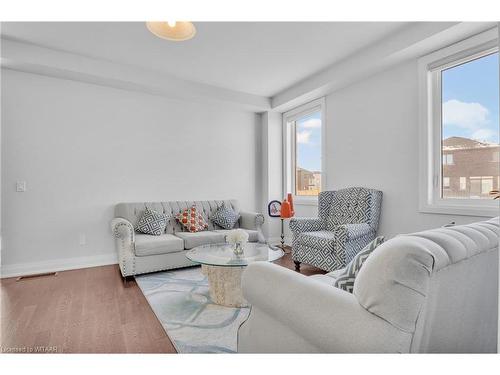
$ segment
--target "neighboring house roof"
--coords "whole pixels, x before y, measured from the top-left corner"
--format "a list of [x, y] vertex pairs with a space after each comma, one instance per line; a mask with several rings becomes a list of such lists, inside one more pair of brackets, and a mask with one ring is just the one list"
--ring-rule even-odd
[[444, 151], [448, 151], [466, 149], [490, 148], [498, 148], [500, 145], [496, 144], [483, 141], [479, 141], [463, 137], [450, 137], [443, 140], [442, 146]]

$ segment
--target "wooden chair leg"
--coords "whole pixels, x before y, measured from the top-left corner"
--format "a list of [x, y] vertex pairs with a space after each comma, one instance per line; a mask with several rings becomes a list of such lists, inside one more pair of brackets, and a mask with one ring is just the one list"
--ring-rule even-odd
[[300, 274], [300, 268], [301, 262], [297, 261], [294, 261], [295, 265], [295, 271], [299, 272]]

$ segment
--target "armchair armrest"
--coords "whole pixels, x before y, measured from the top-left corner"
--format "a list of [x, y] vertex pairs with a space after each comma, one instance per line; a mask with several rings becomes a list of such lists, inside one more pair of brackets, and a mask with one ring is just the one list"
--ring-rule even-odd
[[346, 241], [352, 240], [366, 235], [372, 232], [374, 230], [366, 223], [360, 223], [358, 224], [349, 224], [339, 225], [334, 227], [333, 231], [336, 232], [336, 237], [341, 237], [346, 239]]
[[305, 276], [280, 266], [264, 262], [258, 262], [249, 265], [243, 274], [242, 285], [244, 296], [252, 306], [249, 318], [240, 328], [238, 334], [238, 352], [345, 352], [358, 353], [381, 352], [408, 352], [411, 344], [412, 333], [404, 332], [377, 316], [369, 312], [359, 304], [355, 295]]
[[290, 229], [294, 235], [303, 232], [314, 231], [318, 231], [324, 229], [324, 223], [322, 219], [318, 218], [291, 218], [289, 225]]

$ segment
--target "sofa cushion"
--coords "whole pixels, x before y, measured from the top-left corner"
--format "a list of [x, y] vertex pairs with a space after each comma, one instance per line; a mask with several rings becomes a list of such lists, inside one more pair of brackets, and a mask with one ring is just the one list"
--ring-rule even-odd
[[170, 216], [150, 209], [151, 208], [146, 207], [142, 215], [137, 224], [135, 229], [139, 232], [147, 234], [152, 235], [158, 236], [165, 232], [165, 229]]
[[190, 232], [198, 232], [206, 230], [208, 228], [208, 224], [203, 217], [198, 211], [194, 204], [192, 207], [185, 209], [175, 216], [176, 218], [183, 227]]
[[240, 216], [237, 212], [230, 207], [226, 207], [224, 203], [222, 206], [218, 208], [216, 212], [212, 215], [210, 219], [216, 224], [221, 227], [225, 229], [233, 229], [238, 220], [239, 220]]
[[343, 270], [343, 272], [339, 273], [336, 278], [334, 285], [336, 287], [344, 290], [351, 293], [353, 292], [354, 285], [355, 279], [359, 272], [363, 264], [369, 256], [384, 240], [384, 236], [379, 236], [372, 241], [359, 252]]
[[200, 232], [178, 232], [174, 234], [183, 240], [184, 240], [184, 245], [185, 249], [191, 249], [198, 246], [208, 244], [225, 243], [225, 238], [222, 233], [218, 233], [214, 231], [202, 231]]
[[[251, 242], [258, 242], [258, 231], [254, 230], [242, 229], [244, 228], [238, 228], [241, 230], [245, 231], [249, 236], [248, 241]], [[217, 230], [214, 232], [220, 233], [224, 235], [224, 238], [223, 242], [225, 242], [226, 235], [232, 230]]]
[[156, 255], [177, 252], [184, 250], [184, 241], [180, 238], [170, 234], [163, 234], [158, 236], [154, 236], [143, 234], [137, 234], [135, 237], [135, 252], [136, 256], [143, 256]]

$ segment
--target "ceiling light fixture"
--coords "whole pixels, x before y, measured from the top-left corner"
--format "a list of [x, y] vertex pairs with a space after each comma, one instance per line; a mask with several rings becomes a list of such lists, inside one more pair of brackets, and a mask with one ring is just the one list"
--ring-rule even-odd
[[146, 25], [149, 31], [158, 37], [169, 40], [174, 41], [183, 41], [188, 40], [194, 37], [196, 33], [196, 29], [194, 25], [190, 22], [183, 22], [169, 21], [167, 22], [146, 22]]

